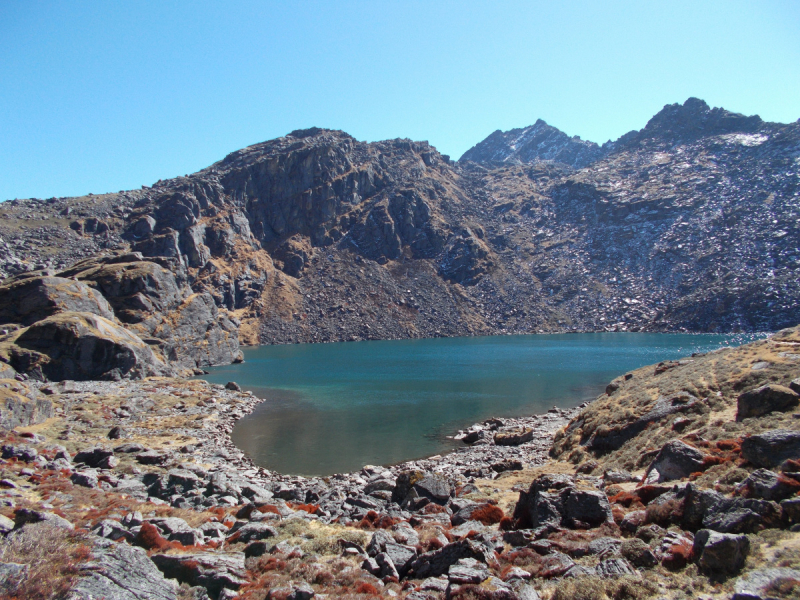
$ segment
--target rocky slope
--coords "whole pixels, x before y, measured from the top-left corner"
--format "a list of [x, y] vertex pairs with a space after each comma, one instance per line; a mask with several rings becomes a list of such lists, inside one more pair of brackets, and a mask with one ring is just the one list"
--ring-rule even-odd
[[[205, 170], [133, 191], [84, 197], [10, 201], [0, 205], [1, 274], [27, 273], [48, 276], [71, 272], [78, 261], [106, 254], [138, 253], [172, 273], [187, 295], [196, 294], [237, 325], [243, 343], [275, 343], [562, 331], [706, 331], [775, 330], [799, 321], [800, 212], [798, 184], [800, 125], [768, 123], [705, 105], [692, 98], [683, 105], [668, 105], [643, 128], [576, 159], [575, 142], [541, 123], [512, 136], [519, 151], [512, 162], [452, 162], [426, 143], [396, 140], [367, 144], [338, 131], [307, 129], [233, 153]], [[526, 139], [538, 150], [523, 154]], [[152, 337], [145, 324], [137, 332]]]

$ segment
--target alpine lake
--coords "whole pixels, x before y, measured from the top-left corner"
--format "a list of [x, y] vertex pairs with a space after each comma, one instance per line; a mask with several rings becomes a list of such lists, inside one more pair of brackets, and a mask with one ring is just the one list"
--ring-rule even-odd
[[203, 380], [223, 384], [234, 381], [264, 400], [252, 413], [239, 420], [231, 435], [234, 443], [260, 466], [287, 474], [322, 476], [357, 470], [366, 464], [387, 465], [444, 453], [462, 444], [449, 439], [457, 430], [492, 417], [513, 417], [545, 412], [552, 407], [570, 408], [597, 397], [611, 379], [641, 366], [750, 342], [767, 334], [728, 334], [589, 333], [585, 334], [523, 335], [263, 346], [244, 348], [245, 363], [211, 368]]

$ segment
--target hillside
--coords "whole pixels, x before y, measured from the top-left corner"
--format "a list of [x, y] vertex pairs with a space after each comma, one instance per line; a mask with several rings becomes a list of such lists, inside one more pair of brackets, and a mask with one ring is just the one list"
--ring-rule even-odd
[[236, 323], [241, 342], [248, 344], [566, 331], [732, 331], [775, 330], [800, 322], [800, 198], [798, 188], [800, 124], [779, 124], [734, 114], [692, 98], [682, 105], [668, 105], [639, 132], [631, 132], [575, 163], [563, 144], [569, 138], [540, 122], [524, 131], [538, 130], [539, 151], [499, 163], [452, 162], [427, 143], [404, 140], [364, 143], [342, 132], [313, 128], [237, 151], [202, 171], [131, 191], [74, 198], [15, 200], [0, 204], [0, 274], [57, 275], [89, 257], [105, 262], [132, 251], [170, 271], [187, 293], [212, 298], [217, 311]]

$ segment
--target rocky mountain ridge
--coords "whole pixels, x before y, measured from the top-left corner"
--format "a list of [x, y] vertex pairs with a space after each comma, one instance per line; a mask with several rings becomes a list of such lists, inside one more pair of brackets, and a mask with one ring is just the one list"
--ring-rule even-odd
[[[240, 340], [248, 344], [571, 331], [707, 331], [774, 330], [800, 322], [800, 190], [800, 123], [776, 124], [714, 108], [691, 98], [682, 105], [668, 105], [643, 128], [602, 147], [599, 155], [583, 168], [539, 158], [558, 147], [545, 147], [533, 162], [496, 163], [452, 162], [427, 143], [399, 139], [365, 144], [342, 132], [313, 128], [237, 151], [202, 171], [132, 191], [77, 198], [15, 200], [0, 204], [0, 269], [4, 275], [73, 276], [73, 265], [88, 258], [103, 262], [134, 253], [170, 272], [187, 297], [196, 294], [237, 327]], [[539, 122], [538, 134], [562, 139]]]

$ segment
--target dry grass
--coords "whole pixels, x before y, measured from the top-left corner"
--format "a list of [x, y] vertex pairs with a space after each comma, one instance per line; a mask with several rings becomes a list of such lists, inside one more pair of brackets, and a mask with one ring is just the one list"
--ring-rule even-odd
[[658, 593], [658, 587], [649, 581], [630, 577], [622, 577], [614, 579], [603, 579], [595, 577], [581, 577], [579, 578], [562, 580], [555, 588], [550, 600], [636, 600], [653, 597]]
[[44, 523], [38, 523], [26, 526], [21, 530], [0, 542], [0, 562], [10, 562], [28, 565], [29, 571], [28, 576], [11, 596], [0, 595], [3, 600], [14, 598], [43, 600], [63, 597], [70, 588], [78, 571], [79, 565], [87, 561], [91, 554], [84, 535]]

